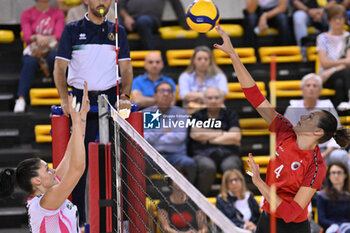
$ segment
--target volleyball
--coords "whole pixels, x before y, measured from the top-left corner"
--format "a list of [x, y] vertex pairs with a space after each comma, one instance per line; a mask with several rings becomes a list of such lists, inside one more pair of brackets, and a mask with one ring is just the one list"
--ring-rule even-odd
[[193, 30], [201, 33], [205, 33], [211, 30], [218, 24], [219, 20], [219, 12], [217, 6], [210, 0], [196, 0], [190, 4], [187, 8], [186, 13], [186, 21], [189, 27]]

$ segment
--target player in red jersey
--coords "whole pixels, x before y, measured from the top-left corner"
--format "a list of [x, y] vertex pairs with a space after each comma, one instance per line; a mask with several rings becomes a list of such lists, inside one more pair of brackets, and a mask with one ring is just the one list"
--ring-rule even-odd
[[252, 180], [264, 197], [263, 213], [261, 216], [257, 225], [256, 233], [270, 233], [270, 227], [269, 220], [271, 211], [270, 208], [272, 197], [270, 192], [272, 183], [275, 182], [276, 190], [276, 226], [277, 232], [284, 233], [310, 233], [310, 227], [307, 217], [307, 207], [312, 197], [316, 191], [321, 189], [321, 185], [326, 175], [326, 165], [322, 157], [318, 144], [327, 141], [333, 136], [340, 146], [346, 146], [349, 141], [348, 135], [346, 129], [341, 129], [337, 130], [337, 122], [334, 116], [327, 111], [316, 111], [302, 117], [295, 127], [285, 118], [274, 110], [273, 106], [268, 102], [257, 87], [254, 80], [241, 62], [231, 43], [230, 39], [219, 25], [216, 29], [224, 41], [222, 45], [216, 44], [213, 46], [229, 54], [242, 89], [246, 97], [270, 126], [270, 130], [276, 131], [276, 141], [275, 162], [270, 161], [267, 171], [266, 183], [261, 179], [259, 167], [255, 162], [252, 156], [250, 156], [249, 166], [252, 171]]

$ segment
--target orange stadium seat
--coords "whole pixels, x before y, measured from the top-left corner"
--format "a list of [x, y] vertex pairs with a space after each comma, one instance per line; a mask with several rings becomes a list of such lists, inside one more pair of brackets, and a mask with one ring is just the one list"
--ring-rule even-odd
[[272, 47], [263, 47], [259, 48], [260, 60], [261, 58], [262, 63], [269, 63], [271, 62], [271, 58], [274, 54], [276, 57], [276, 62], [279, 63], [300, 62], [301, 62], [303, 58], [300, 47], [296, 46], [276, 46]]
[[137, 68], [143, 68], [144, 66], [144, 61], [146, 56], [151, 52], [156, 52], [160, 54], [161, 54], [161, 51], [157, 50], [144, 50], [142, 51], [130, 51], [130, 55], [132, 67]]

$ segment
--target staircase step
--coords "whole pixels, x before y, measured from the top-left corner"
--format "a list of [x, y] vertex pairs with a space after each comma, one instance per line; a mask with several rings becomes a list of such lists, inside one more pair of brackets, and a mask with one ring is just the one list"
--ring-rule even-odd
[[0, 224], [1, 228], [11, 228], [18, 227], [22, 225], [27, 224], [28, 222], [27, 210], [26, 210], [25, 206], [21, 207], [16, 207], [4, 208], [0, 208]]
[[16, 167], [19, 162], [25, 159], [35, 157], [39, 157], [43, 159], [47, 162], [51, 162], [52, 160], [51, 151], [47, 148], [48, 149], [37, 148], [33, 148], [33, 146], [29, 144], [24, 144], [26, 145], [21, 145], [16, 147], [8, 148], [0, 148], [0, 166], [3, 167]]

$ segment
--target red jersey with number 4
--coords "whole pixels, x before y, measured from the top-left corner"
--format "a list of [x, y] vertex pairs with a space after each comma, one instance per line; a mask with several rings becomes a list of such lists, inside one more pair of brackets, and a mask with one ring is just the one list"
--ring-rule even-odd
[[[270, 131], [276, 131], [276, 142], [275, 161], [270, 160], [267, 170], [266, 182], [269, 186], [274, 183], [276, 187], [277, 195], [284, 200], [288, 202], [291, 202], [301, 186], [310, 187], [319, 190], [326, 175], [327, 168], [318, 146], [311, 150], [301, 150], [296, 143], [296, 135], [294, 132], [292, 124], [284, 117], [279, 113], [270, 126]], [[293, 222], [301, 222], [306, 220], [308, 211], [306, 206], [302, 212]], [[269, 213], [270, 213], [270, 205], [265, 199], [262, 209]], [[276, 217], [281, 218], [281, 216], [276, 212]]]

